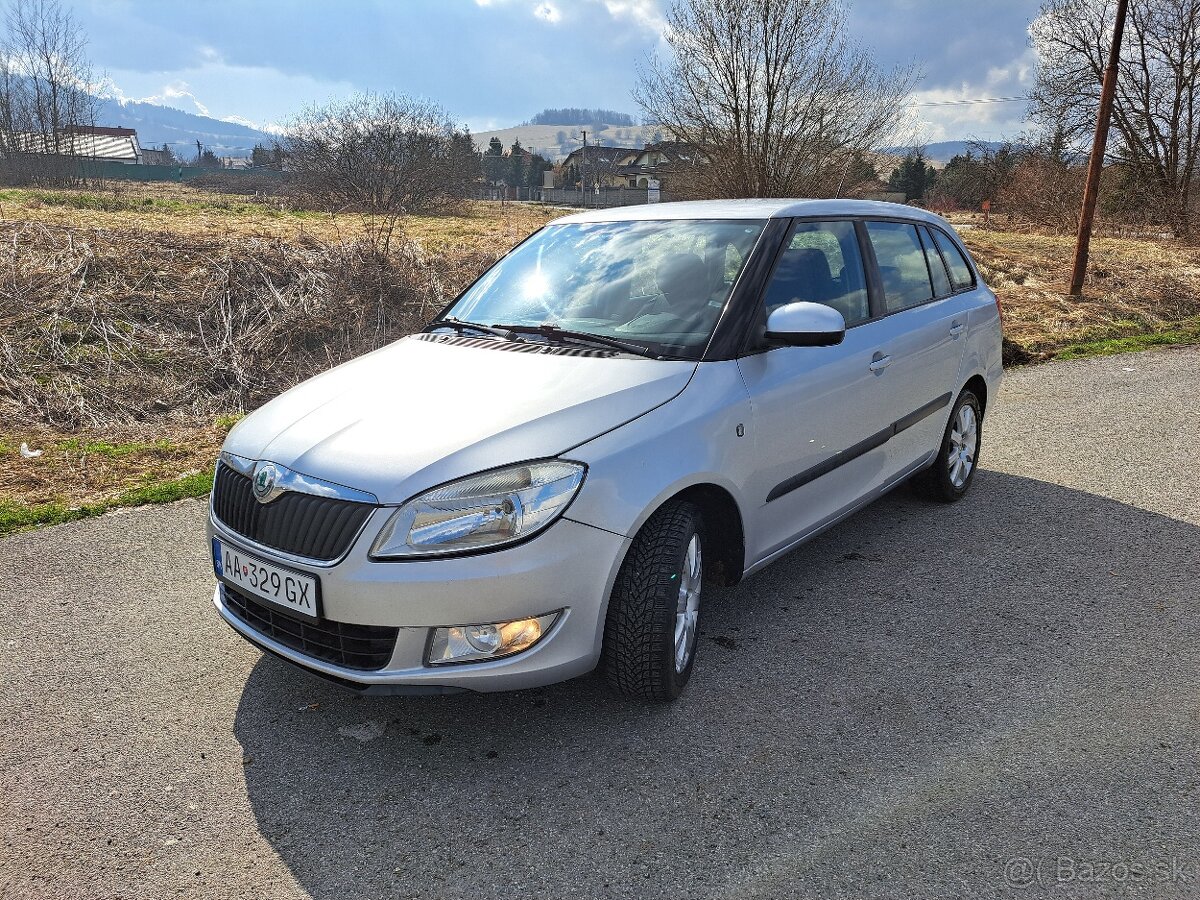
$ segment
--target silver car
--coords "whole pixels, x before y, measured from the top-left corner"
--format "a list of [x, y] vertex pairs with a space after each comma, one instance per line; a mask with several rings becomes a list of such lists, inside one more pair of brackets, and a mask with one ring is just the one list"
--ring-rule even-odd
[[229, 435], [217, 465], [209, 525], [218, 612], [232, 628], [258, 647], [344, 686], [371, 693], [497, 691], [548, 684], [600, 669], [615, 688], [630, 696], [662, 701], [678, 697], [693, 670], [704, 585], [738, 582], [908, 479], [937, 501], [956, 501], [969, 490], [978, 464], [983, 417], [1002, 379], [999, 305], [957, 237], [941, 218], [909, 207], [861, 201], [749, 200], [652, 205], [570, 215], [541, 228], [487, 271], [424, 330], [298, 385], [245, 418]]

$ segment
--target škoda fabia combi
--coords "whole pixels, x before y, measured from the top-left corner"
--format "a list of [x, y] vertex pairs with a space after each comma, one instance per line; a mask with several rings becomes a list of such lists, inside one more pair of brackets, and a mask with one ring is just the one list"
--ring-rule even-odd
[[982, 421], [1002, 377], [999, 307], [958, 238], [941, 218], [909, 207], [858, 201], [753, 200], [651, 205], [566, 216], [541, 229], [496, 263], [424, 330], [303, 383], [248, 416], [229, 433], [217, 467], [209, 527], [219, 615], [247, 641], [347, 687], [374, 693], [508, 690], [555, 682], [601, 668], [612, 686], [638, 698], [678, 697], [693, 670], [705, 585], [736, 582], [909, 478], [940, 501], [956, 501], [969, 490], [978, 464]]

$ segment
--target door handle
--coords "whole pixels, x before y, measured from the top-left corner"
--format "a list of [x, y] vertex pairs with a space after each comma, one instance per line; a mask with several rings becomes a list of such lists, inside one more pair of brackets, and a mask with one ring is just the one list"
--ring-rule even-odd
[[885, 355], [877, 353], [869, 365], [869, 369], [873, 372], [880, 373], [890, 365], [893, 358], [889, 355]]
[[952, 323], [949, 332], [952, 337], [959, 337], [966, 329], [966, 324], [957, 321]]

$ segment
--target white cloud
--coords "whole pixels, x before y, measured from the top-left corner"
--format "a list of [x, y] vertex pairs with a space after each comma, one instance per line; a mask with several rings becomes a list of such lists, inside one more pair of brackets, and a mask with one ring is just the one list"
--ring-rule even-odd
[[629, 19], [642, 29], [659, 34], [665, 29], [666, 20], [659, 0], [601, 0], [609, 14], [615, 19]]
[[[211, 116], [209, 109], [191, 91], [189, 84], [185, 81], [175, 81], [165, 84], [154, 93], [146, 96], [131, 96], [124, 91], [111, 76], [105, 76], [91, 86], [94, 94], [102, 98], [115, 100], [122, 104], [141, 102], [155, 105], [168, 106], [179, 109], [189, 105], [200, 115]], [[185, 104], [179, 104], [182, 99]]]
[[178, 101], [189, 102], [200, 115], [211, 116], [209, 108], [199, 100], [191, 90], [189, 84], [185, 81], [178, 81], [164, 85], [158, 93], [147, 97], [140, 98], [141, 102], [167, 106], [177, 106]]
[[1026, 102], [1022, 99], [999, 102], [967, 103], [961, 101], [985, 99], [1023, 98], [1034, 85], [1036, 57], [1031, 49], [1026, 49], [1020, 56], [1005, 65], [990, 68], [983, 80], [914, 91], [906, 118], [896, 132], [894, 143], [900, 145], [930, 143], [946, 140], [1012, 138], [1025, 126]]
[[534, 15], [538, 18], [542, 19], [547, 22], [553, 24], [561, 21], [561, 14], [559, 10], [549, 2], [542, 2], [534, 8]]

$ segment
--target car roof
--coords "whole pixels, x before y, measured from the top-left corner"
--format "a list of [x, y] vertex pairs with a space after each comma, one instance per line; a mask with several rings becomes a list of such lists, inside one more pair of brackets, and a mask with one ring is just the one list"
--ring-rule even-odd
[[935, 223], [947, 228], [947, 223], [942, 217], [913, 206], [874, 201], [842, 199], [736, 199], [675, 202], [614, 207], [584, 211], [554, 220], [552, 224], [593, 223], [631, 221], [703, 219], [759, 219], [810, 216], [854, 216], [899, 217]]

